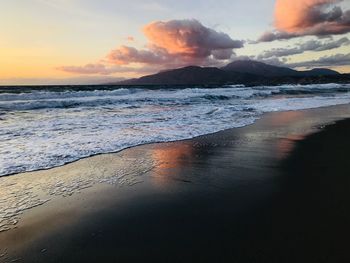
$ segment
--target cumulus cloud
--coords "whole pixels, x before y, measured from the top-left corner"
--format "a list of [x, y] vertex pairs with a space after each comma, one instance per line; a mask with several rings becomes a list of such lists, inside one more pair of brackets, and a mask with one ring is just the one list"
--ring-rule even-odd
[[200, 64], [204, 65], [215, 60], [228, 60], [234, 54], [233, 49], [243, 47], [243, 41], [234, 40], [226, 34], [206, 27], [196, 20], [172, 20], [167, 22], [159, 21], [150, 23], [142, 29], [149, 42], [146, 49], [137, 49], [133, 47], [123, 46], [113, 50], [107, 55], [107, 61], [114, 64], [121, 65], [126, 65], [134, 63], [147, 64], [156, 64], [166, 66], [180, 66], [192, 64]]
[[337, 54], [328, 56], [324, 56], [317, 59], [312, 60], [293, 63], [288, 63], [289, 59], [285, 57], [280, 57], [262, 58], [258, 56], [234, 56], [232, 61], [243, 60], [252, 60], [262, 62], [267, 64], [281, 67], [298, 68], [308, 68], [306, 69], [321, 67], [328, 67], [326, 68], [337, 66], [348, 66], [350, 59], [350, 53], [346, 54]]
[[234, 49], [243, 47], [244, 42], [239, 40], [235, 40], [225, 33], [216, 31], [201, 24], [198, 20], [184, 20], [158, 21], [150, 23], [143, 28], [143, 32], [148, 40], [146, 47], [142, 49], [124, 45], [116, 48], [110, 51], [105, 58], [102, 63], [90, 64], [81, 67], [71, 66], [60, 67], [57, 69], [72, 73], [89, 74], [100, 74], [104, 75], [131, 70], [136, 73], [135, 65], [140, 68], [157, 70], [179, 67], [190, 65], [213, 66], [220, 65], [222, 61], [228, 60], [235, 54]]
[[334, 66], [347, 66], [349, 65], [350, 57], [350, 53], [346, 54], [339, 54], [328, 56], [320, 57], [319, 59], [295, 63], [287, 64], [287, 66], [295, 68], [303, 67], [307, 68], [322, 67], [327, 67], [331, 65]]
[[338, 4], [343, 0], [277, 0], [275, 7], [275, 23], [274, 21], [275, 31], [267, 32], [260, 37], [259, 41], [266, 42], [282, 39], [289, 39], [295, 37], [310, 35], [319, 36], [342, 34], [350, 32], [350, 10], [343, 10]]
[[266, 59], [274, 57], [282, 57], [294, 55], [299, 54], [301, 54], [307, 51], [313, 51], [313, 52], [330, 50], [338, 48], [343, 46], [347, 46], [350, 45], [350, 40], [346, 37], [344, 37], [337, 40], [324, 41], [314, 40], [310, 40], [304, 43], [300, 43], [298, 46], [290, 48], [275, 48], [264, 52], [257, 57], [261, 59]]
[[126, 46], [122, 46], [113, 50], [107, 55], [107, 61], [113, 64], [120, 65], [126, 65], [134, 63], [151, 64], [157, 64], [167, 62], [169, 59], [169, 55], [166, 51], [162, 52], [161, 50], [139, 50], [133, 47]]
[[275, 57], [269, 58], [262, 58], [258, 56], [234, 56], [231, 61], [248, 60], [258, 61], [261, 62], [271, 65], [284, 67], [288, 66], [286, 64], [288, 60], [287, 58], [279, 58]]
[[211, 55], [213, 51], [231, 50], [235, 48], [239, 48], [243, 47], [243, 42], [241, 41], [234, 40], [226, 34], [222, 32], [218, 32], [204, 26], [198, 20], [173, 20], [167, 22], [157, 21], [145, 26], [143, 31], [146, 36], [153, 45], [164, 49], [171, 54], [180, 55], [190, 57], [207, 57]]
[[221, 50], [215, 50], [211, 52], [214, 58], [218, 60], [225, 60], [229, 59], [235, 54], [232, 49], [223, 49]]
[[275, 57], [271, 58], [268, 58], [264, 59], [256, 58], [256, 60], [270, 65], [278, 66], [283, 67], [287, 67], [286, 63], [287, 63], [288, 60], [285, 58], [280, 58]]

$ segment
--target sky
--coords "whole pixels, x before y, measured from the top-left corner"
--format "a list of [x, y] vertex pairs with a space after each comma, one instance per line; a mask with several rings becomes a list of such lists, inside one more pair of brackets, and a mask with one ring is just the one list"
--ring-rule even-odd
[[235, 60], [252, 59], [276, 65], [305, 69], [317, 67], [327, 67], [343, 72], [350, 72], [350, 0], [195, 0], [191, 1], [185, 0], [132, 0], [126, 1], [108, 0], [1, 0], [0, 17], [0, 85], [35, 84], [78, 84], [101, 83], [154, 73], [165, 69], [193, 65], [218, 67]]

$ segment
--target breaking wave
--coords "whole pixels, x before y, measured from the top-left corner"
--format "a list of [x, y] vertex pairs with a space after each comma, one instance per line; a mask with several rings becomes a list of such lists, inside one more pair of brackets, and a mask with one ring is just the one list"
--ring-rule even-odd
[[252, 87], [236, 86], [217, 88], [157, 89], [138, 88], [107, 90], [62, 90], [28, 91], [21, 93], [0, 92], [0, 176], [58, 166], [85, 157], [100, 153], [114, 152], [129, 147], [147, 143], [180, 140], [211, 133], [230, 128], [241, 127], [252, 123], [266, 112], [304, 109], [350, 103], [350, 85], [327, 84], [325, 85], [286, 85], [274, 87]]

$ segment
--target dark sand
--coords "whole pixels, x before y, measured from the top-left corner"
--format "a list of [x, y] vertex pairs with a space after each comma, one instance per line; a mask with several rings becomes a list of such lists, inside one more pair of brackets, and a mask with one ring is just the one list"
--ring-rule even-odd
[[[268, 114], [253, 125], [180, 142], [148, 145], [131, 148], [120, 153], [93, 157], [90, 162], [104, 162], [107, 167], [115, 160], [141, 156], [156, 160], [157, 165], [143, 176], [143, 182], [132, 186], [121, 187], [97, 185], [66, 198], [57, 198], [46, 204], [30, 210], [24, 214], [17, 228], [0, 234], [0, 251], [6, 251], [0, 261], [9, 262], [106, 262], [211, 262], [350, 262], [350, 163], [348, 159], [350, 146], [350, 120], [337, 121], [350, 117], [350, 106], [346, 105], [334, 107], [303, 111]], [[80, 161], [75, 165], [85, 165]]]

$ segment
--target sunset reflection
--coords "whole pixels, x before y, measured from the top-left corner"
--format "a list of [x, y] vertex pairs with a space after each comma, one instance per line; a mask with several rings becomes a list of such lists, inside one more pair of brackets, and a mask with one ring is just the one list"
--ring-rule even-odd
[[170, 144], [166, 144], [161, 147], [156, 147], [152, 149], [151, 153], [154, 163], [156, 163], [155, 167], [153, 171], [154, 173], [152, 181], [159, 186], [163, 186], [170, 183], [169, 179], [175, 179], [180, 169], [186, 165], [184, 164], [191, 162], [194, 157], [194, 153], [193, 148], [191, 144], [183, 143], [178, 143], [176, 144], [172, 143]]
[[286, 157], [294, 148], [296, 142], [303, 139], [305, 137], [303, 133], [299, 133], [302, 131], [299, 131], [298, 126], [298, 120], [304, 117], [304, 112], [300, 111], [287, 111], [289, 112], [284, 112], [280, 114], [273, 115], [271, 121], [271, 123], [275, 126], [288, 126], [292, 124], [296, 127], [296, 131], [295, 132], [291, 131], [287, 134], [280, 138], [276, 141], [276, 152], [277, 158], [282, 159]]
[[278, 158], [281, 159], [285, 158], [286, 157], [291, 153], [295, 146], [296, 142], [301, 140], [306, 136], [300, 135], [295, 135], [291, 134], [283, 138], [281, 138], [277, 141], [276, 148], [276, 153]]
[[288, 111], [284, 112], [279, 113], [281, 114], [276, 114], [272, 115], [271, 122], [273, 125], [277, 126], [287, 125], [292, 123], [303, 117], [304, 117], [304, 112], [300, 111]]

